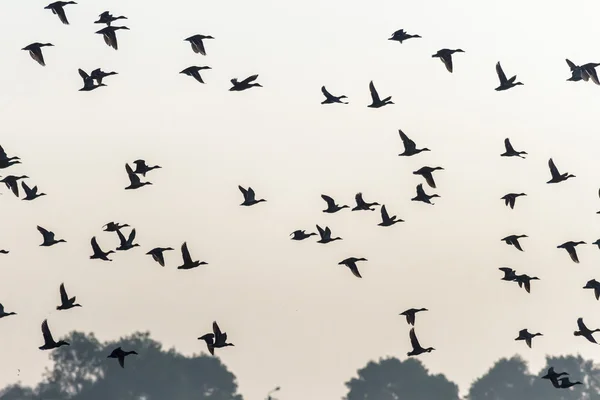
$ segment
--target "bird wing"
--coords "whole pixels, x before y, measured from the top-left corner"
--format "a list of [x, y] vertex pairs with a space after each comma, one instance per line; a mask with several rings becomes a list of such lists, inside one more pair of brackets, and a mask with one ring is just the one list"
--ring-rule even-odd
[[95, 235], [91, 240], [91, 244], [94, 254], [98, 254], [103, 252], [102, 251], [99, 246], [97, 242]]
[[195, 53], [199, 53], [203, 55], [207, 55], [206, 54], [204, 46], [202, 39], [194, 39], [196, 40], [192, 41], [192, 47]]
[[412, 349], [417, 349], [421, 348], [421, 346], [417, 338], [414, 327], [410, 329], [409, 335], [412, 347], [414, 348]]
[[421, 197], [422, 196], [426, 196], [426, 193], [424, 191], [423, 186], [422, 184], [418, 184], [416, 188], [417, 194], [417, 196]]
[[127, 241], [124, 236], [121, 232], [120, 230], [116, 230], [118, 236], [120, 241], [121, 245], [123, 245], [127, 243]]
[[123, 368], [124, 368], [124, 363], [125, 359], [124, 355], [121, 354], [118, 358], [119, 365]]
[[436, 188], [436, 185], [433, 176], [431, 172], [425, 172], [427, 173], [423, 173], [423, 176], [430, 187], [435, 188]]
[[347, 265], [353, 274], [355, 276], [359, 278], [363, 278], [362, 277], [360, 274], [357, 266], [356, 263], [352, 262], [353, 263], [348, 263]]
[[158, 251], [158, 252], [152, 254], [154, 259], [163, 267], [165, 266], [165, 262], [163, 253], [162, 251]]
[[247, 191], [248, 199], [250, 201], [256, 200], [255, 199], [255, 194], [254, 190], [250, 187], [249, 186]]
[[106, 44], [112, 47], [116, 50], [118, 50], [118, 45], [115, 30], [113, 29], [108, 29], [104, 28], [107, 30], [102, 30], [103, 37]]
[[21, 181], [21, 185], [27, 196], [29, 196], [31, 193], [31, 188], [23, 181]]
[[496, 71], [499, 78], [501, 84], [505, 84], [507, 81], [507, 79], [505, 73], [504, 73], [500, 64], [500, 62], [497, 62], [496, 67]]
[[548, 162], [549, 168], [552, 176], [555, 177], [560, 176], [560, 174], [551, 157]]
[[222, 333], [216, 321], [214, 321], [212, 327], [215, 337], [215, 342], [220, 342], [222, 335]]
[[138, 184], [141, 182], [139, 177], [135, 174], [131, 168], [127, 162], [125, 167], [131, 184], [134, 185], [134, 184]]
[[135, 229], [131, 229], [133, 230], [131, 231], [128, 239], [128, 243], [133, 244], [134, 239], [135, 239], [136, 234], [136, 230]]
[[0, 314], [3, 314], [4, 312], [4, 307], [1, 303], [0, 305]]
[[30, 54], [33, 59], [37, 61], [40, 65], [45, 66], [45, 63], [42, 51], [40, 47], [37, 47], [33, 49], [30, 49]]
[[521, 251], [523, 251], [517, 238], [515, 238], [511, 240], [511, 244], [516, 248]]
[[580, 317], [579, 319], [578, 317], [577, 324], [580, 331], [587, 331], [588, 329], [584, 323], [582, 318]]
[[324, 232], [326, 236], [327, 237], [331, 237], [331, 229], [327, 226], [324, 231]]
[[[329, 208], [334, 207], [335, 207], [335, 203], [334, 199], [329, 196], [322, 194], [321, 196], [324, 201], [326, 201]], [[599, 197], [600, 195], [600, 190], [599, 192]]]
[[18, 183], [16, 183], [16, 179], [14, 182], [5, 182], [6, 184], [10, 189], [14, 195], [18, 197], [19, 195]]
[[381, 213], [382, 219], [384, 222], [389, 220], [389, 215], [386, 209], [386, 207], [387, 206], [383, 205], [381, 207]]
[[239, 190], [241, 191], [245, 199], [248, 195], [248, 191], [244, 188], [242, 186], [238, 185]]
[[193, 69], [195, 70], [190, 70], [191, 75], [199, 82], [201, 83], [205, 83], [202, 78], [200, 74], [198, 69]]
[[516, 199], [514, 196], [512, 196], [506, 200], [508, 203], [511, 209], [514, 209], [514, 207]]
[[575, 71], [573, 70], [577, 69], [577, 67], [573, 62], [568, 59], [565, 59], [565, 60], [567, 63], [571, 71]]
[[316, 225], [316, 226], [321, 237], [322, 238], [324, 238], [326, 234], [325, 235], [325, 230], [324, 230], [318, 225]]
[[48, 326], [47, 320], [44, 320], [41, 326], [43, 336], [45, 343], [54, 343], [54, 340]]
[[444, 64], [447, 70], [451, 73], [453, 72], [453, 65], [452, 58], [451, 54], [448, 54], [440, 56], [440, 58]]
[[57, 7], [53, 8], [53, 11], [55, 11], [59, 18], [62, 23], [68, 25], [69, 23], [64, 10], [62, 6]]
[[361, 194], [360, 192], [356, 194], [355, 197], [356, 204], [360, 206], [361, 205], [365, 203], [362, 197], [362, 192]]
[[590, 67], [585, 70], [595, 84], [600, 85], [597, 74], [595, 68], [591, 67]]
[[416, 145], [415, 142], [410, 139], [404, 132], [399, 129], [399, 134], [402, 141], [406, 150], [414, 150], [416, 149]]
[[321, 90], [324, 96], [328, 98], [329, 99], [333, 97], [327, 90], [325, 87], [326, 86], [322, 86]]
[[60, 291], [61, 303], [63, 304], [67, 304], [69, 301], [68, 295], [67, 295], [64, 283], [61, 283], [60, 287]]
[[8, 158], [6, 153], [1, 145], [0, 146], [0, 159], [3, 159], [1, 160]]
[[579, 263], [578, 256], [574, 247], [571, 247], [567, 249], [567, 250], [573, 262], [578, 263]]
[[507, 152], [514, 152], [514, 149], [511, 144], [509, 138], [506, 138], [504, 141], [505, 147]]
[[373, 81], [371, 81], [369, 85], [369, 87], [373, 103], [377, 103], [381, 101], [377, 91], [374, 86]]
[[182, 256], [184, 264], [189, 264], [193, 262], [190, 255], [187, 245], [187, 242], [184, 242], [181, 248]]
[[38, 231], [43, 235], [44, 239], [53, 237], [54, 236], [52, 233], [45, 229], [40, 226], [37, 226]]
[[256, 74], [251, 76], [250, 76], [245, 79], [241, 82], [242, 86], [244, 84], [248, 84], [253, 81], [257, 79], [258, 78], [258, 74]]

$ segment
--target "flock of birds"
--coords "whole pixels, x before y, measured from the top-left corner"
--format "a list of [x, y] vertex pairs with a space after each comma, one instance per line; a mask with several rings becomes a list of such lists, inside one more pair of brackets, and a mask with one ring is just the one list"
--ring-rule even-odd
[[[127, 251], [139, 246], [135, 241], [136, 231], [133, 227], [126, 238], [122, 231], [131, 226], [112, 221], [103, 227], [103, 231], [116, 233], [120, 243], [114, 250], [103, 251], [94, 235], [91, 240], [92, 259], [112, 261], [108, 256], [118, 251]], [[133, 162], [135, 170], [127, 162], [125, 168], [130, 183], [125, 190], [136, 190], [153, 183], [142, 179], [151, 171], [162, 167], [157, 165], [149, 166], [142, 158]], [[130, 29], [125, 26], [112, 26], [113, 22], [128, 17], [116, 16], [105, 10], [94, 23], [107, 25], [96, 33], [102, 35], [106, 44], [118, 50], [116, 31]], [[390, 216], [384, 204], [364, 201], [362, 193], [356, 193], [354, 211], [374, 211], [378, 205], [382, 221], [377, 224], [383, 227], [389, 227], [405, 221], [394, 215]], [[30, 187], [23, 180], [30, 177], [9, 175], [0, 180], [14, 195], [19, 197], [19, 181], [24, 193], [22, 200], [32, 201], [46, 194], [39, 192], [37, 186]], [[600, 86], [595, 69], [600, 63], [575, 64], [567, 59], [571, 75], [568, 81], [591, 81]], [[429, 310], [425, 308], [411, 308], [402, 313], [411, 327], [409, 337], [412, 349], [407, 355], [416, 356], [433, 351], [433, 347], [423, 348], [417, 338], [414, 327], [416, 313]], [[291, 240], [302, 241], [314, 236], [319, 236], [317, 243], [324, 244], [343, 239], [333, 236], [330, 228], [316, 225], [317, 233], [299, 229], [291, 233]], [[221, 331], [216, 321], [212, 324], [212, 331], [198, 338], [206, 343], [209, 352], [213, 355], [215, 349], [235, 345], [227, 342], [227, 334]], [[90, 91], [105, 85], [102, 80], [118, 72], [105, 72], [98, 68], [89, 73], [78, 69], [84, 84], [80, 91]], [[531, 282], [540, 278], [517, 273], [512, 268], [502, 267], [503, 280], [517, 283], [530, 294]], [[542, 378], [549, 379], [555, 388], [568, 388], [582, 383], [570, 381], [566, 372], [556, 373], [552, 366]], [[399, 156], [411, 157], [431, 149], [421, 148], [400, 129], [399, 134], [404, 150]], [[39, 349], [48, 350], [69, 345], [65, 340], [54, 341], [46, 319], [41, 326], [44, 343]], [[185, 241], [181, 246], [182, 263], [177, 269], [187, 270], [208, 264], [204, 261], [194, 260]], [[503, 91], [524, 84], [516, 81], [516, 75], [508, 79], [498, 61], [496, 68], [499, 84], [495, 91]], [[453, 54], [465, 52], [461, 49], [442, 49], [431, 56], [441, 60], [449, 73], [453, 72]], [[68, 5], [78, 4], [73, 1], [57, 1], [45, 7], [53, 12], [63, 24], [69, 24], [64, 8]], [[241, 91], [262, 85], [256, 82], [257, 74], [242, 80], [232, 79], [230, 91]], [[559, 183], [576, 176], [568, 173], [561, 173], [551, 157], [548, 162], [551, 177], [547, 184]], [[377, 108], [392, 104], [391, 96], [381, 98], [372, 80], [369, 85], [372, 102], [368, 107]], [[206, 55], [204, 40], [215, 37], [197, 34], [186, 38], [195, 53]], [[429, 188], [436, 188], [433, 173], [445, 168], [425, 166], [412, 173], [422, 176]], [[40, 65], [45, 66], [42, 48], [54, 44], [37, 42], [24, 47]], [[253, 188], [238, 186], [243, 198], [242, 206], [254, 206], [267, 200], [257, 199]], [[59, 287], [61, 303], [56, 310], [68, 310], [82, 305], [76, 303], [76, 297], [68, 297], [64, 284]], [[348, 268], [355, 277], [362, 278], [357, 263], [368, 261], [365, 257], [349, 257], [337, 263]], [[43, 241], [40, 246], [52, 246], [67, 241], [56, 238], [55, 233], [38, 225]], [[441, 197], [437, 194], [427, 194], [422, 183], [416, 186], [416, 195], [411, 200], [433, 205], [431, 199]], [[578, 330], [574, 332], [574, 336], [582, 336], [591, 342], [597, 344], [592, 334], [600, 329], [590, 330], [580, 317], [577, 321]], [[330, 196], [321, 194], [327, 206], [322, 212], [332, 214], [351, 207], [347, 205], [340, 205]], [[335, 96], [322, 86], [321, 90], [325, 98], [321, 104], [348, 104], [346, 95]], [[174, 250], [170, 247], [156, 247], [146, 253], [161, 266], [165, 266], [164, 252]], [[9, 157], [0, 145], [0, 170], [22, 163], [17, 156]], [[583, 241], [569, 241], [556, 247], [566, 250], [573, 262], [579, 263], [576, 249]], [[515, 150], [507, 137], [504, 142], [505, 152], [500, 156], [525, 158], [528, 152]], [[204, 83], [199, 71], [211, 69], [207, 66], [190, 66], [180, 72]], [[137, 351], [125, 351], [119, 347], [112, 351], [108, 358], [116, 358], [123, 368], [126, 355], [135, 355]], [[515, 340], [523, 340], [531, 348], [533, 338], [543, 334], [522, 329]], [[409, 34], [402, 29], [395, 32], [388, 40], [401, 42], [422, 36]], [[528, 196], [524, 193], [509, 193], [501, 198], [507, 207], [514, 209], [517, 197]], [[523, 252], [519, 240], [528, 235], [509, 235], [501, 240]], [[600, 282], [593, 279], [585, 284], [584, 289], [594, 289], [595, 298], [600, 299]], [[0, 318], [17, 314], [13, 312], [6, 312], [0, 303]], [[0, 249], [0, 254], [9, 254], [8, 250]], [[594, 243], [600, 247], [600, 238]]]

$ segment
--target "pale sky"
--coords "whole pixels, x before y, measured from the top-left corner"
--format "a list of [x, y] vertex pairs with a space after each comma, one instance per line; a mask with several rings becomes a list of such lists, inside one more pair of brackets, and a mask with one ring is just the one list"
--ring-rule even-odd
[[[18, 381], [35, 385], [48, 363], [48, 353], [41, 350], [40, 322], [47, 317], [55, 339], [75, 330], [95, 333], [101, 341], [149, 330], [153, 338], [187, 355], [207, 351], [198, 339], [216, 319], [236, 346], [216, 352], [238, 379], [240, 392], [248, 399], [262, 398], [274, 386], [281, 385], [280, 399], [338, 399], [346, 393], [344, 383], [369, 361], [388, 356], [406, 359], [409, 327], [399, 313], [410, 307], [427, 307], [431, 311], [417, 315], [416, 330], [422, 345], [437, 350], [419, 357], [432, 373], [443, 373], [464, 391], [498, 359], [520, 353], [537, 372], [546, 356], [580, 352], [585, 358], [600, 359], [600, 348], [572, 335], [580, 315], [591, 329], [600, 327], [599, 304], [584, 286], [590, 278], [600, 279], [598, 247], [578, 246], [579, 266], [558, 245], [568, 240], [592, 242], [600, 237], [597, 158], [600, 139], [595, 133], [599, 87], [590, 82], [570, 82], [566, 57], [578, 64], [599, 61], [594, 39], [600, 35], [598, 2], [583, 0], [578, 3], [506, 0], [502, 4], [472, 0], [422, 2], [309, 0], [298, 3], [265, 0], [224, 2], [115, 0], [66, 6], [69, 27], [44, 7], [50, 0], [4, 3], [0, 71], [1, 146], [24, 162], [0, 173], [30, 176], [28, 183], [49, 194], [28, 204], [2, 188], [0, 246], [12, 252], [0, 258], [0, 302], [20, 315], [0, 321], [3, 354], [0, 360], [0, 386]], [[140, 248], [114, 255], [112, 264], [91, 259], [90, 237], [96, 235], [103, 250], [118, 246], [117, 234], [101, 232], [102, 226], [112, 220], [135, 226]], [[379, 211], [323, 213], [322, 192], [351, 207], [357, 191], [407, 222], [382, 229]], [[123, 23], [132, 30], [118, 32], [119, 51], [107, 47], [93, 22], [104, 9], [130, 18]], [[410, 201], [421, 178], [411, 172], [425, 165], [445, 167], [436, 174], [435, 207]], [[139, 158], [164, 167], [147, 175], [154, 185], [128, 192], [124, 164]], [[312, 238], [300, 243], [289, 239], [295, 229], [315, 230], [315, 224], [329, 227], [345, 240], [323, 245]], [[78, 67], [89, 72], [97, 67], [120, 74], [106, 79], [107, 87], [84, 93]], [[538, 277], [529, 295], [515, 284], [501, 281], [501, 265]], [[526, 85], [503, 92], [496, 91], [495, 62]], [[186, 241], [193, 256], [210, 264], [190, 271], [179, 271], [181, 242]], [[398, 128], [430, 152], [404, 159]], [[84, 307], [56, 312], [61, 281]], [[264, 87], [229, 93], [231, 77], [244, 78], [254, 73]], [[42, 68], [21, 48], [35, 41], [55, 44], [43, 50], [47, 66]], [[455, 55], [453, 75], [432, 54], [442, 48], [462, 48], [466, 53]], [[397, 104], [370, 110], [369, 81]], [[559, 170], [577, 175], [565, 182], [549, 186], [548, 157], [553, 157]], [[250, 186], [268, 202], [245, 208], [237, 185]], [[349, 105], [322, 105], [321, 85], [349, 97]], [[205, 42], [207, 56], [197, 55], [183, 39], [197, 33], [216, 37]], [[348, 256], [365, 257], [359, 280], [337, 263]], [[531, 350], [514, 339], [522, 328], [544, 333]], [[69, 242], [43, 249], [37, 224]], [[202, 72], [205, 86], [178, 72], [191, 65], [208, 65], [214, 69]], [[144, 253], [157, 246], [172, 247], [163, 269]], [[516, 149], [529, 152], [527, 160], [500, 157], [506, 136]], [[499, 241], [507, 235], [524, 233], [523, 253]], [[527, 192], [512, 211], [499, 198], [508, 192]], [[399, 43], [386, 40], [400, 28], [423, 37]]]

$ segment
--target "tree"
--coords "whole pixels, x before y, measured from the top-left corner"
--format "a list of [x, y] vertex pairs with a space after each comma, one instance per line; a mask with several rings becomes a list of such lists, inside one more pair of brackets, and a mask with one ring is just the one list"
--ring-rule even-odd
[[496, 362], [486, 374], [474, 382], [469, 390], [468, 399], [471, 400], [532, 400], [532, 385], [534, 377], [529, 374], [526, 362], [517, 355], [509, 359], [504, 358]]
[[378, 363], [370, 362], [362, 369], [358, 370], [358, 378], [353, 378], [345, 384], [349, 391], [344, 399], [348, 400], [458, 400], [458, 386], [449, 380], [443, 375], [430, 375], [421, 362], [413, 358], [402, 361], [395, 358], [380, 359]]
[[[88, 335], [78, 332], [72, 332], [66, 340], [72, 344], [50, 352], [54, 367], [46, 372], [44, 381], [34, 389], [24, 388], [17, 385], [8, 388], [0, 394], [1, 400], [103, 400], [107, 399], [118, 400], [242, 400], [242, 396], [238, 394], [235, 376], [225, 368], [218, 358], [210, 356], [200, 356], [186, 357], [172, 350], [164, 351], [159, 343], [151, 339], [148, 333], [137, 333], [114, 342], [100, 343], [92, 334]], [[119, 346], [126, 350], [135, 350], [139, 354], [126, 357], [125, 368], [121, 368], [116, 360], [106, 358], [111, 350]]]

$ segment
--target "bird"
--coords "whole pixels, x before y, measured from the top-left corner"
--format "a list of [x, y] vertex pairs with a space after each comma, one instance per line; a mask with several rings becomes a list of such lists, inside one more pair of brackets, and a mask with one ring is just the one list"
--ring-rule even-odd
[[4, 249], [0, 249], [0, 254], [9, 254], [9, 251]]
[[135, 351], [123, 351], [121, 347], [117, 347], [117, 348], [113, 350], [107, 358], [114, 358], [118, 359], [119, 365], [124, 369], [124, 365], [125, 357], [129, 355], [137, 355], [139, 354]]
[[508, 157], [516, 156], [522, 158], [526, 158], [521, 155], [527, 155], [527, 152], [523, 151], [516, 151], [511, 144], [509, 138], [505, 138], [504, 142], [505, 148], [505, 152], [501, 154], [501, 156]]
[[6, 312], [3, 305], [1, 303], [0, 305], [0, 318], [8, 317], [9, 316], [14, 315], [18, 315], [14, 312]]
[[503, 267], [501, 267], [498, 269], [504, 272], [504, 276], [500, 279], [502, 280], [509, 281], [515, 281], [516, 279], [516, 275], [515, 270], [511, 269], [513, 268]]
[[360, 274], [357, 266], [356, 263], [360, 261], [369, 261], [365, 258], [363, 258], [349, 257], [339, 262], [338, 265], [344, 265], [349, 268], [353, 275], [359, 278], [363, 278]]
[[120, 241], [120, 245], [115, 249], [119, 251], [124, 251], [129, 250], [135, 247], [139, 247], [139, 244], [135, 243], [135, 245], [133, 242], [135, 238], [136, 234], [136, 230], [135, 228], [131, 230], [131, 231], [128, 238], [126, 239], [119, 229], [116, 232], [118, 236]]
[[125, 166], [127, 172], [130, 183], [130, 185], [124, 188], [127, 190], [131, 190], [140, 188], [146, 185], [152, 185], [152, 183], [150, 182], [142, 182], [137, 174], [133, 172], [131, 168], [127, 162]]
[[583, 383], [579, 381], [573, 382], [571, 382], [568, 377], [563, 378], [559, 379], [559, 383], [558, 386], [555, 387], [560, 388], [569, 388], [576, 385], [581, 384]]
[[377, 225], [385, 227], [390, 226], [400, 222], [404, 222], [405, 221], [401, 219], [397, 219], [397, 218], [396, 214], [390, 217], [386, 209], [386, 205], [382, 205], [380, 209], [382, 221]]
[[599, 300], [600, 298], [600, 282], [594, 279], [590, 280], [589, 280], [583, 288], [586, 289], [594, 289], [594, 293], [596, 300]]
[[117, 75], [118, 73], [113, 71], [111, 72], [105, 72], [100, 69], [101, 68], [96, 68], [90, 73], [90, 77], [97, 82], [98, 85], [102, 84], [102, 80], [108, 76]]
[[205, 39], [214, 39], [214, 36], [197, 34], [184, 39], [184, 41], [188, 41], [191, 45], [192, 48], [195, 53], [199, 53], [203, 55], [206, 55], [206, 53], [203, 41]]
[[519, 331], [519, 334], [517, 338], [515, 338], [515, 341], [522, 340], [524, 340], [529, 348], [533, 347], [532, 346], [532, 339], [537, 336], [543, 336], [543, 334], [541, 333], [537, 333], [533, 334], [529, 332], [528, 331], [527, 329], [523, 329]]
[[42, 66], [46, 66], [45, 62], [41, 48], [44, 47], [51, 46], [55, 46], [51, 43], [43, 43], [35, 42], [21, 49], [24, 50], [29, 51], [30, 56]]
[[116, 222], [109, 222], [103, 226], [103, 231], [108, 232], [116, 232], [116, 231], [126, 227], [130, 227], [130, 225], [126, 224], [120, 224]]
[[593, 245], [597, 245], [600, 250], [600, 239], [599, 239], [592, 243]]
[[334, 241], [338, 240], [342, 240], [342, 238], [340, 237], [331, 238], [331, 231], [329, 227], [325, 227], [325, 229], [322, 228], [318, 225], [316, 225], [318, 231], [320, 236], [320, 239], [316, 242], [318, 243], [325, 244]]
[[234, 78], [230, 80], [233, 86], [228, 90], [230, 91], [241, 91], [252, 88], [253, 87], [262, 87], [262, 85], [252, 81], [254, 81], [258, 78], [258, 74], [257, 74], [250, 76], [240, 82], [237, 78]]
[[426, 308], [421, 308], [417, 309], [413, 308], [410, 308], [399, 314], [400, 315], [404, 315], [406, 318], [407, 323], [412, 326], [414, 326], [415, 322], [416, 313], [423, 311], [430, 311]]
[[126, 19], [128, 18], [124, 16], [114, 17], [109, 11], [105, 11], [99, 15], [99, 20], [94, 22], [94, 23], [105, 24], [108, 26], [110, 26], [112, 22], [113, 22], [120, 19]]
[[76, 295], [71, 298], [68, 297], [64, 284], [65, 283], [61, 283], [60, 288], [61, 305], [57, 306], [56, 309], [59, 310], [67, 310], [76, 307], [83, 307], [79, 304], [75, 303], [76, 299]]
[[399, 154], [399, 156], [412, 156], [420, 153], [424, 151], [429, 151], [431, 150], [427, 148], [417, 149], [416, 146], [415, 142], [413, 141], [409, 138], [407, 136], [403, 131], [399, 129], [399, 134], [404, 146], [404, 152]]
[[509, 79], [507, 79], [505, 74], [502, 69], [500, 62], [497, 62], [496, 66], [496, 70], [500, 83], [500, 85], [494, 90], [499, 91], [507, 90], [515, 86], [519, 85], [523, 85], [523, 83], [519, 82], [515, 82], [516, 78], [516, 75], [512, 77]]
[[153, 249], [146, 253], [146, 255], [151, 255], [153, 259], [157, 262], [164, 268], [165, 264], [164, 256], [163, 252], [166, 251], [174, 250], [174, 249], [170, 247], [165, 248], [159, 247], [157, 247]]
[[557, 246], [557, 248], [561, 248], [566, 250], [568, 253], [573, 262], [578, 263], [579, 263], [578, 255], [577, 255], [575, 247], [580, 244], [586, 244], [586, 242], [580, 241], [577, 242], [569, 241]]
[[118, 45], [116, 33], [117, 30], [131, 30], [125, 26], [110, 26], [110, 25], [94, 33], [103, 35], [104, 40], [107, 45], [118, 51]]
[[19, 176], [7, 175], [9, 176], [6, 176], [2, 179], [0, 181], [1, 182], [5, 183], [6, 187], [11, 190], [13, 194], [17, 197], [19, 196], [19, 192], [18, 185], [17, 181], [21, 179], [28, 179], [29, 177], [25, 175]]
[[0, 169], [4, 169], [16, 164], [20, 164], [21, 162], [19, 157], [15, 156], [8, 157], [7, 153], [5, 151], [1, 145], [0, 147]]
[[374, 86], [373, 81], [370, 81], [369, 88], [372, 100], [372, 103], [367, 107], [372, 108], [380, 108], [386, 105], [390, 104], [394, 104], [391, 100], [392, 96], [389, 96], [381, 100], [377, 91]]
[[549, 184], [554, 183], [558, 183], [566, 180], [570, 178], [575, 177], [576, 176], [568, 173], [565, 173], [561, 174], [558, 170], [554, 163], [552, 158], [550, 158], [548, 162], [549, 167], [552, 177], [547, 183]]
[[23, 181], [21, 181], [21, 185], [25, 193], [25, 197], [21, 200], [29, 201], [33, 200], [39, 197], [47, 195], [44, 193], [38, 193], [38, 188], [39, 187], [35, 186], [31, 188]]
[[48, 9], [52, 10], [53, 14], [57, 15], [62, 23], [66, 25], [70, 24], [69, 23], [64, 10], [64, 6], [72, 4], [77, 4], [76, 2], [72, 1], [62, 2], [64, 1], [57, 1], [46, 6], [44, 9]]
[[340, 206], [339, 205], [335, 203], [334, 199], [327, 195], [321, 194], [321, 198], [327, 203], [327, 209], [323, 210], [324, 213], [335, 213], [345, 208], [349, 208], [349, 206], [348, 205], [344, 205]]
[[250, 187], [248, 187], [248, 189], [243, 188], [242, 186], [238, 185], [239, 190], [242, 192], [244, 199], [243, 203], [239, 204], [242, 206], [251, 206], [261, 202], [265, 202], [267, 200], [263, 199], [256, 200], [254, 190]]
[[519, 287], [524, 287], [527, 293], [530, 293], [531, 285], [531, 281], [534, 280], [541, 280], [537, 277], [531, 277], [525, 274], [521, 274], [523, 275], [516, 275], [514, 280], [518, 283]]
[[372, 203], [368, 203], [364, 201], [362, 197], [362, 193], [358, 192], [355, 196], [356, 206], [351, 210], [353, 211], [364, 210], [368, 210], [372, 211], [376, 209], [370, 207], [377, 205], [381, 205], [380, 204], [376, 202]]
[[415, 35], [409, 34], [404, 31], [404, 29], [401, 29], [396, 31], [392, 34], [392, 36], [387, 40], [398, 41], [399, 43], [403, 43], [403, 41], [413, 38], [421, 38], [421, 36], [419, 35]]
[[106, 85], [102, 83], [94, 84], [94, 79], [83, 70], [79, 67], [78, 71], [81, 78], [83, 79], [84, 85], [79, 91], [91, 91], [98, 88]]
[[180, 269], [191, 269], [197, 267], [201, 265], [205, 265], [209, 264], [203, 261], [202, 262], [198, 261], [193, 261], [190, 255], [186, 242], [184, 242], [181, 247], [181, 251], [183, 260], [183, 264], [177, 268]]
[[444, 168], [442, 167], [433, 167], [425, 166], [415, 171], [413, 171], [413, 174], [423, 176], [428, 185], [432, 188], [436, 188], [436, 184], [433, 177], [432, 173], [437, 170], [444, 170]]
[[321, 90], [326, 99], [321, 102], [321, 104], [330, 104], [335, 103], [348, 104], [348, 102], [345, 102], [341, 100], [347, 98], [347, 96], [343, 95], [339, 96], [335, 96], [328, 92], [325, 86], [322, 86]]
[[452, 55], [455, 53], [463, 53], [465, 52], [461, 49], [454, 49], [456, 50], [448, 49], [444, 48], [436, 52], [438, 53], [432, 55], [432, 58], [439, 58], [443, 63], [448, 71], [448, 72], [452, 73], [453, 72], [453, 68]]
[[207, 66], [190, 66], [181, 71], [180, 74], [184, 74], [190, 76], [194, 78], [199, 82], [204, 84], [205, 83], [202, 78], [199, 71], [203, 70], [212, 69], [211, 67]]
[[107, 255], [114, 253], [114, 251], [110, 250], [107, 252], [102, 251], [98, 244], [95, 235], [91, 240], [91, 246], [94, 253], [90, 257], [90, 259], [98, 259], [106, 261], [113, 261], [107, 257], [109, 256]]
[[415, 201], [420, 201], [429, 204], [433, 205], [435, 204], [430, 202], [431, 199], [436, 197], [440, 197], [439, 195], [435, 194], [430, 195], [426, 194], [423, 188], [423, 184], [418, 184], [416, 188], [416, 191], [417, 195], [410, 200]]
[[147, 173], [155, 169], [161, 169], [162, 167], [158, 165], [155, 165], [151, 167], [147, 165], [145, 160], [141, 159], [139, 159], [132, 162], [136, 165], [134, 172], [136, 174], [140, 174], [145, 177]]
[[294, 236], [290, 239], [293, 240], [300, 241], [306, 239], [310, 237], [310, 236], [317, 235], [317, 233], [306, 233], [305, 230], [296, 230], [290, 234], [290, 236]]
[[208, 333], [198, 338], [198, 340], [204, 340], [211, 355], [214, 355], [214, 348], [221, 348], [229, 346], [235, 346], [231, 343], [227, 343], [227, 333], [221, 331], [216, 321], [214, 321], [212, 327], [214, 333]]
[[57, 244], [57, 243], [66, 242], [66, 240], [62, 239], [56, 240], [55, 238], [55, 234], [52, 232], [45, 229], [40, 226], [37, 226], [37, 230], [43, 235], [43, 243], [39, 245], [41, 246], [48, 247]]
[[566, 372], [556, 373], [553, 367], [549, 367], [545, 375], [540, 378], [545, 379], [546, 379], [550, 380], [553, 385], [553, 386], [558, 388], [559, 386], [558, 378], [559, 378], [564, 375], [568, 375], [568, 373]]
[[423, 348], [420, 344], [417, 338], [414, 327], [413, 329], [412, 327], [409, 334], [412, 347], [412, 351], [408, 352], [406, 356], [416, 356], [426, 352], [429, 353], [435, 349], [432, 347], [427, 348]]
[[586, 82], [589, 78], [586, 73], [580, 66], [579, 66], [575, 64], [571, 61], [569, 59], [565, 59], [565, 60], [569, 67], [571, 72], [571, 77], [566, 80], [569, 81], [579, 81], [585, 78]]
[[500, 198], [505, 201], [505, 205], [511, 207], [509, 208], [514, 209], [516, 198], [522, 196], [528, 196], [524, 193], [509, 193]]
[[523, 250], [518, 240], [521, 238], [526, 238], [529, 236], [525, 235], [510, 235], [500, 240], [505, 242], [506, 244], [514, 246], [514, 247], [520, 251], [524, 251]]
[[600, 329], [597, 329], [591, 330], [584, 324], [583, 319], [584, 318], [579, 317], [577, 321], [577, 324], [579, 329], [578, 331], [574, 331], [574, 336], [582, 336], [586, 338], [589, 342], [593, 343], [598, 344], [593, 335], [594, 332], [599, 332], [600, 330]]
[[50, 329], [49, 330], [47, 319], [42, 322], [41, 328], [43, 336], [44, 341], [44, 345], [39, 347], [40, 350], [50, 350], [64, 346], [71, 344], [63, 340], [56, 342], [53, 338]]

